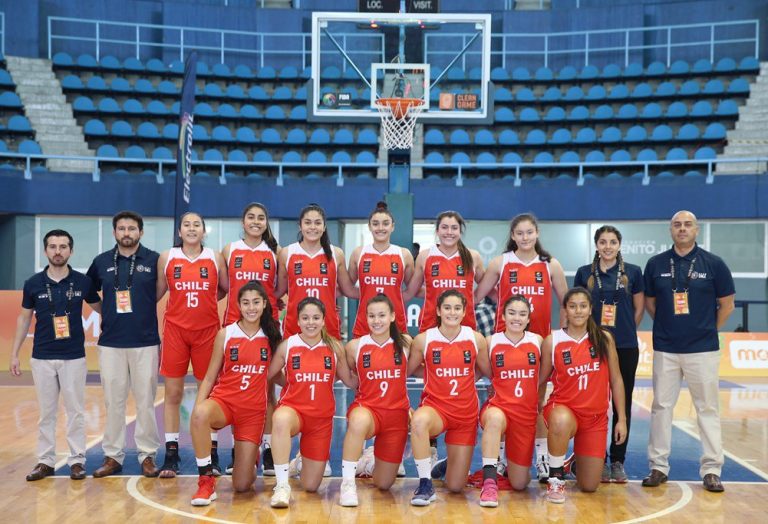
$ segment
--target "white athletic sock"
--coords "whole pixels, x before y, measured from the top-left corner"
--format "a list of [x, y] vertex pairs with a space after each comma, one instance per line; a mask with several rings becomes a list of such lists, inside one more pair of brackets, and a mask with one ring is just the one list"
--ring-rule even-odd
[[262, 438], [262, 440], [261, 444], [262, 448], [271, 447], [271, 434], [264, 434]]
[[178, 442], [179, 440], [179, 433], [177, 432], [175, 433], [165, 433], [165, 442]]
[[544, 438], [535, 438], [535, 447], [537, 459], [539, 457], [544, 457], [544, 458], [548, 455], [548, 451], [547, 438], [543, 437]]
[[352, 461], [342, 460], [342, 480], [354, 480], [357, 466], [357, 461]]
[[275, 475], [277, 483], [288, 482], [289, 476], [288, 472], [289, 470], [289, 464], [275, 464], [274, 467], [275, 471]]
[[559, 468], [563, 467], [565, 459], [565, 455], [556, 456], [549, 454], [549, 464], [550, 470], [553, 468]]
[[211, 431], [210, 436], [212, 443], [217, 443], [218, 441], [218, 432], [212, 432]]
[[429, 457], [425, 459], [414, 459], [416, 466], [419, 478], [424, 478], [429, 479], [431, 474], [431, 461]]
[[204, 467], [212, 464], [212, 459], [210, 455], [209, 456], [201, 458], [196, 458], [196, 463], [198, 467]]
[[488, 466], [493, 466], [495, 467], [497, 463], [497, 459], [495, 458], [482, 457], [482, 463], [483, 467]]

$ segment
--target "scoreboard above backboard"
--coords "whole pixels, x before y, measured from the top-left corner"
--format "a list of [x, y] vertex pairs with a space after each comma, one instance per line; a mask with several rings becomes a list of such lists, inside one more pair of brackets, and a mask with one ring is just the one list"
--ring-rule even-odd
[[[398, 13], [401, 5], [400, 0], [358, 0], [359, 12], [368, 13]], [[439, 0], [405, 0], [406, 13], [439, 13]]]

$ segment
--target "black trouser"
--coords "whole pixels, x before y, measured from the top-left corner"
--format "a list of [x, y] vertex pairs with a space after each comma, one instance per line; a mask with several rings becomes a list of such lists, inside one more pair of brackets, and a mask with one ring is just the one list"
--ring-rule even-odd
[[630, 348], [617, 348], [618, 359], [620, 370], [624, 385], [625, 397], [625, 405], [627, 436], [624, 442], [618, 446], [615, 442], [615, 428], [618, 421], [618, 415], [614, 406], [613, 409], [613, 418], [611, 436], [611, 443], [609, 453], [611, 462], [617, 461], [624, 463], [629, 436], [631, 419], [632, 395], [634, 387], [636, 370], [638, 365], [639, 353], [638, 347], [632, 347]]

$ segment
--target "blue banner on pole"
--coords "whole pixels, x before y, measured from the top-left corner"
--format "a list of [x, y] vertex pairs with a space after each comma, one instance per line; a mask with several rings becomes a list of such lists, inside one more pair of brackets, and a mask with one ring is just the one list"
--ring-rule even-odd
[[181, 93], [181, 97], [179, 121], [179, 134], [177, 152], [176, 183], [174, 205], [174, 226], [173, 239], [176, 240], [176, 235], [180, 225], [180, 219], [183, 214], [189, 211], [191, 198], [191, 164], [193, 139], [195, 93], [197, 53], [193, 51], [187, 58], [185, 64], [184, 78]]

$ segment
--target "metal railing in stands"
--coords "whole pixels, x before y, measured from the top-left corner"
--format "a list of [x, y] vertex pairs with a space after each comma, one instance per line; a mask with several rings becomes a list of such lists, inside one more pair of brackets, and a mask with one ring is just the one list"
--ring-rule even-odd
[[5, 19], [4, 12], [0, 12], [0, 54], [5, 55]]
[[763, 306], [768, 305], [768, 301], [764, 300], [735, 300], [735, 308], [741, 308], [742, 315], [742, 319], [741, 324], [734, 330], [737, 332], [749, 332], [749, 311], [750, 305]]
[[[667, 68], [673, 62], [675, 50], [686, 48], [699, 48], [702, 52], [700, 57], [714, 62], [718, 45], [749, 44], [756, 59], [759, 55], [760, 20], [745, 20], [690, 24], [549, 33], [497, 33], [492, 35], [492, 62], [505, 69], [509, 61], [518, 56], [538, 57], [542, 59], [541, 65], [548, 68], [552, 57], [565, 55], [576, 57], [568, 62], [575, 66], [579, 56], [583, 58], [583, 66], [589, 65], [592, 58], [598, 53], [613, 52], [623, 52], [623, 63], [625, 67], [631, 62], [631, 53], [657, 49], [665, 50]], [[425, 34], [424, 59], [426, 63], [435, 63], [440, 55], [447, 58], [455, 56], [457, 50], [462, 49], [474, 35], [460, 33], [456, 34]], [[462, 66], [466, 71], [468, 59], [470, 64], [478, 62], [481, 51], [469, 50], [462, 57]], [[743, 29], [745, 37], [718, 37], [718, 29]], [[619, 39], [623, 42], [617, 46], [594, 41], [599, 38], [603, 41], [610, 39]], [[537, 50], [520, 50], [520, 45], [514, 42], [524, 42], [527, 49], [537, 42]], [[658, 38], [661, 43], [636, 43]], [[562, 39], [562, 46], [557, 45]]]
[[[55, 55], [54, 46], [55, 42], [93, 42], [94, 57], [99, 61], [104, 45], [125, 45], [131, 49], [132, 56], [138, 59], [154, 58], [158, 50], [174, 50], [178, 52], [178, 60], [184, 61], [188, 52], [193, 51], [217, 52], [219, 62], [234, 65], [241, 63], [244, 56], [255, 57], [259, 67], [264, 67], [267, 57], [284, 61], [288, 56], [300, 59], [303, 69], [309, 65], [311, 58], [311, 33], [295, 32], [256, 32], [151, 24], [130, 23], [51, 16], [47, 21], [48, 59]], [[341, 33], [333, 36], [346, 48], [355, 49], [350, 54], [373, 55], [380, 62], [384, 62], [384, 34], [363, 34]], [[189, 43], [194, 39], [200, 39], [210, 38], [215, 44]], [[357, 44], [366, 41], [372, 42], [373, 50]], [[238, 40], [239, 44], [227, 44], [228, 40]], [[336, 51], [326, 50], [321, 52], [336, 55]], [[161, 39], [156, 35], [159, 30], [163, 33]], [[132, 37], [125, 37], [126, 31], [130, 33]], [[77, 24], [78, 32], [72, 29]], [[342, 71], [347, 66], [344, 61]]]
[[[462, 186], [465, 178], [464, 171], [471, 171], [486, 175], [494, 170], [514, 171], [514, 186], [522, 185], [522, 171], [535, 172], [543, 169], [558, 170], [565, 173], [569, 170], [578, 175], [576, 181], [578, 186], [583, 185], [585, 180], [585, 170], [635, 167], [643, 172], [642, 185], [648, 185], [653, 177], [650, 173], [652, 168], [664, 167], [695, 166], [706, 167], [706, 184], [714, 183], [714, 172], [716, 164], [754, 164], [756, 174], [765, 175], [768, 156], [761, 157], [695, 160], [672, 160], [607, 162], [493, 163], [414, 163], [410, 166], [456, 172], [455, 182], [457, 186]], [[337, 174], [337, 185], [343, 186], [344, 170], [386, 167], [387, 163], [375, 162], [369, 163], [349, 162], [247, 162], [192, 160], [192, 166], [215, 166], [219, 172], [221, 184], [226, 184], [226, 174], [230, 169], [255, 168], [265, 168], [278, 171], [277, 185], [283, 185], [285, 168], [290, 168], [335, 170]], [[168, 159], [144, 159], [59, 155], [29, 154], [10, 152], [0, 152], [0, 159], [8, 158], [23, 160], [25, 165], [24, 172], [24, 179], [32, 179], [32, 162], [37, 160], [56, 159], [63, 159], [93, 162], [92, 176], [94, 181], [100, 181], [101, 164], [156, 165], [158, 182], [162, 182], [164, 170], [175, 169], [176, 160]]]

